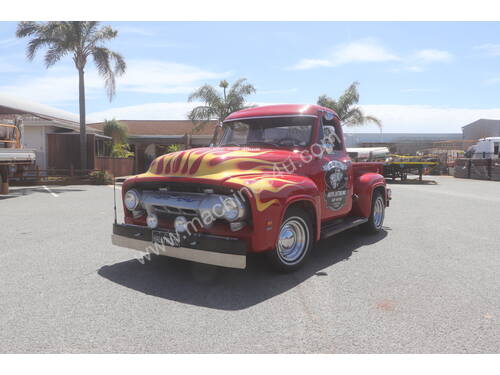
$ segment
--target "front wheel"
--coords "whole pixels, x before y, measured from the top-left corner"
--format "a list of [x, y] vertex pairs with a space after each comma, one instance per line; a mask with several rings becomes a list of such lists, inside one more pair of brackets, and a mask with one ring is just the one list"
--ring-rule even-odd
[[274, 268], [282, 272], [291, 272], [301, 267], [304, 263], [312, 248], [314, 240], [310, 215], [306, 212], [298, 208], [290, 208], [287, 212], [281, 225], [275, 249], [268, 253], [269, 257]]
[[384, 194], [379, 191], [374, 191], [372, 199], [372, 206], [370, 216], [367, 222], [362, 225], [361, 227], [365, 232], [374, 234], [379, 232], [382, 228], [384, 220], [385, 214], [385, 203]]

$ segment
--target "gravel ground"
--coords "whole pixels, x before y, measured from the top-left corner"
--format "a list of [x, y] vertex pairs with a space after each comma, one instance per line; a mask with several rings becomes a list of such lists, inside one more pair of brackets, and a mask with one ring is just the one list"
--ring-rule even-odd
[[392, 184], [393, 200], [386, 214], [385, 231], [377, 236], [365, 236], [355, 229], [321, 242], [305, 267], [296, 273], [285, 275], [272, 273], [263, 257], [252, 257], [246, 270], [225, 269], [166, 258], [156, 258], [141, 265], [135, 251], [114, 247], [110, 242], [113, 190], [108, 186], [22, 187], [12, 189], [12, 194], [0, 199], [0, 327], [0, 352], [19, 353], [48, 352], [191, 353], [267, 352], [282, 353], [499, 353], [500, 346], [500, 182], [455, 179], [451, 177], [433, 177], [437, 184]]

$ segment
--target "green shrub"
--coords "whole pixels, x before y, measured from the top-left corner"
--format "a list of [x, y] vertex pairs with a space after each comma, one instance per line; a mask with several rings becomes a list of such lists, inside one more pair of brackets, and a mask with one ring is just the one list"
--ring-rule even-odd
[[90, 172], [89, 176], [92, 183], [96, 185], [108, 185], [113, 183], [113, 177], [106, 171], [96, 170], [91, 172]]
[[133, 157], [134, 153], [130, 151], [129, 145], [127, 144], [115, 144], [112, 149], [111, 156], [113, 157], [120, 158], [124, 158]]

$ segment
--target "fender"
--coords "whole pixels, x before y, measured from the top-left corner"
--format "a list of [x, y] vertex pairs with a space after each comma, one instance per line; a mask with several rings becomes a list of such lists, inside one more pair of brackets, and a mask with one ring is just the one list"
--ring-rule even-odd
[[309, 178], [304, 176], [287, 174], [279, 175], [264, 175], [248, 175], [231, 178], [226, 181], [225, 185], [241, 190], [251, 197], [250, 202], [254, 234], [252, 238], [252, 247], [256, 252], [269, 250], [273, 248], [276, 241], [281, 223], [287, 208], [292, 204], [301, 201], [309, 202], [314, 207], [314, 218], [316, 222], [317, 231], [316, 235], [317, 239], [319, 235], [319, 213], [320, 196], [317, 185]]
[[368, 217], [370, 215], [372, 202], [372, 195], [374, 190], [379, 187], [383, 187], [385, 192], [386, 183], [384, 177], [377, 173], [365, 173], [355, 178], [354, 189], [354, 193], [359, 197], [353, 204], [353, 208], [352, 210], [353, 214], [364, 217]]

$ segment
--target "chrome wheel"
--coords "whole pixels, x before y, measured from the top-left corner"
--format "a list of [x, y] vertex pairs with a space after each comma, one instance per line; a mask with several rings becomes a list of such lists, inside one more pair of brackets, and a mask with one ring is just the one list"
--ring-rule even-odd
[[379, 229], [382, 227], [384, 219], [385, 211], [385, 205], [382, 197], [379, 195], [376, 199], [373, 209], [373, 223], [375, 227], [375, 228]]
[[295, 216], [289, 218], [283, 223], [278, 237], [277, 248], [277, 252], [280, 259], [286, 264], [291, 265], [298, 263], [304, 256], [309, 243], [309, 230], [307, 225], [302, 218]]

